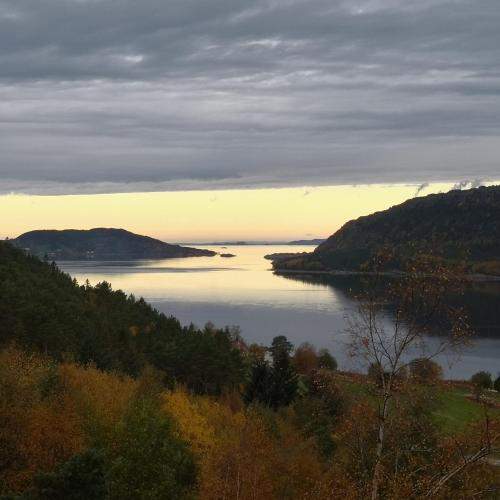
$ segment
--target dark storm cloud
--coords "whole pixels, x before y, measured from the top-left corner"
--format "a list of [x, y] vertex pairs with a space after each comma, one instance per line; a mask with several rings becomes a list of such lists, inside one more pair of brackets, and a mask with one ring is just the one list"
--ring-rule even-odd
[[498, 179], [500, 144], [500, 4], [495, 0], [254, 0], [0, 0], [0, 191], [55, 193], [274, 186], [382, 182], [428, 182], [433, 180]]

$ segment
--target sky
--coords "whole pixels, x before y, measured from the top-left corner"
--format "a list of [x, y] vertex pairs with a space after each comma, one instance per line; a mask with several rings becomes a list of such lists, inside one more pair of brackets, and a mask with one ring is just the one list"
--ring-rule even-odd
[[[221, 237], [233, 235], [244, 224], [254, 224], [250, 209], [263, 203], [270, 192], [278, 204], [286, 203], [290, 218], [299, 220], [305, 205], [291, 201], [311, 187], [337, 193], [350, 187], [353, 199], [371, 184], [373, 192], [350, 215], [360, 215], [394, 201], [381, 186], [390, 186], [401, 195], [413, 195], [418, 186], [465, 185], [470, 187], [500, 179], [500, 2], [491, 0], [0, 0], [0, 207], [16, 207], [17, 230], [9, 219], [1, 221], [0, 236], [22, 232], [30, 215], [32, 226], [95, 225], [81, 215], [99, 209], [103, 218], [126, 228], [129, 220], [142, 216], [144, 233], [150, 226], [144, 206], [154, 201], [164, 212], [174, 199], [185, 207], [190, 202], [201, 210], [213, 198], [235, 217], [212, 229]], [[334, 222], [345, 211], [332, 197], [313, 206], [310, 198], [310, 214], [327, 211]], [[206, 229], [195, 216], [184, 220], [194, 238]], [[103, 217], [105, 205], [122, 207], [122, 218]], [[298, 226], [287, 234], [300, 236], [307, 230]], [[268, 215], [280, 210], [270, 202]], [[182, 228], [165, 235], [178, 238]], [[309, 233], [327, 230], [325, 223]], [[160, 235], [159, 226], [150, 229]]]
[[62, 195], [54, 196], [14, 195], [0, 196], [0, 214], [13, 214], [2, 219], [0, 238], [13, 238], [27, 231], [37, 229], [65, 229], [72, 228], [89, 229], [95, 227], [121, 227], [140, 234], [146, 234], [168, 242], [183, 243], [212, 243], [216, 241], [260, 241], [285, 242], [297, 239], [326, 238], [347, 221], [400, 203], [409, 198], [471, 186], [455, 185], [448, 183], [434, 183], [429, 185], [413, 185], [409, 184], [317, 186], [307, 187], [204, 191], [184, 191], [87, 195]]

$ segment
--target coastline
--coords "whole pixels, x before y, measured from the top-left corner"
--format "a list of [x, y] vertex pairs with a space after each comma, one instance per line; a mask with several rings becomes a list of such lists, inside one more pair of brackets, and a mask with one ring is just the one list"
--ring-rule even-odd
[[[274, 274], [309, 275], [340, 276], [372, 276], [376, 275], [388, 277], [400, 277], [406, 274], [402, 271], [388, 271], [378, 272], [341, 270], [308, 270], [276, 269], [272, 268], [270, 269]], [[473, 282], [500, 282], [500, 276], [475, 273], [465, 275], [465, 278]]]

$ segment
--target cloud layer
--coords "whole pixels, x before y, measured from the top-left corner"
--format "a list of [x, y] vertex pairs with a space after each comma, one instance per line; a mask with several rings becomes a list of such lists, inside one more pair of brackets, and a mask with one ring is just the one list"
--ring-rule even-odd
[[500, 4], [494, 0], [223, 0], [0, 0], [0, 191], [47, 193], [99, 192], [386, 182], [428, 182], [434, 180], [497, 179], [500, 172]]

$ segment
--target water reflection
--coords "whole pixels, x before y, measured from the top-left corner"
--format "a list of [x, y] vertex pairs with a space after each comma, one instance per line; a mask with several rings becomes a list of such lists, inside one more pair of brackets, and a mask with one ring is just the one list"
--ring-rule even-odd
[[[466, 289], [463, 297], [454, 297], [452, 301], [454, 305], [464, 307], [475, 335], [480, 338], [488, 337], [500, 340], [500, 282], [470, 282]], [[366, 280], [359, 276], [337, 276], [314, 274], [295, 274], [277, 273], [281, 278], [328, 287], [335, 291], [337, 295], [343, 294], [346, 299], [353, 301], [362, 294], [363, 287], [366, 286]], [[390, 305], [386, 308], [390, 313]], [[385, 285], [389, 284], [388, 278]]]
[[[359, 294], [361, 283], [359, 278], [346, 276], [334, 277], [317, 275], [279, 276], [272, 272], [270, 262], [264, 259], [264, 255], [272, 253], [310, 251], [310, 247], [282, 246], [229, 246], [223, 249], [211, 246], [204, 248], [236, 254], [235, 258], [204, 257], [124, 262], [63, 262], [58, 265], [82, 283], [87, 279], [93, 284], [105, 280], [111, 282], [114, 288], [143, 297], [164, 313], [176, 316], [185, 324], [193, 323], [202, 326], [209, 320], [217, 325], [239, 325], [247, 341], [268, 344], [275, 335], [284, 334], [296, 345], [306, 340], [318, 346], [331, 349], [344, 369], [358, 369], [346, 355], [345, 317], [356, 310], [355, 296]], [[459, 362], [449, 368], [447, 359], [442, 360], [448, 377], [466, 378], [479, 369], [486, 369], [496, 373], [500, 368], [500, 284], [480, 284], [468, 293], [466, 300], [471, 304], [471, 315], [480, 340]]]

